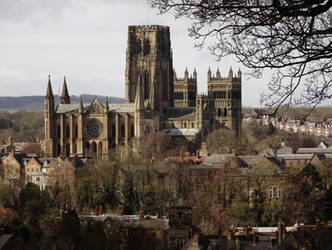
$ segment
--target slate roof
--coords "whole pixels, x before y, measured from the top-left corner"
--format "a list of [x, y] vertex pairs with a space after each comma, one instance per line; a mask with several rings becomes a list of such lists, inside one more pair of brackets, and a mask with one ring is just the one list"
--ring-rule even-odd
[[223, 163], [221, 162], [225, 161], [225, 159], [229, 157], [233, 156], [235, 155], [229, 154], [212, 154], [208, 156], [207, 156], [204, 163], [207, 164], [218, 164]]
[[277, 166], [277, 164], [273, 158], [275, 157], [267, 157], [256, 155], [239, 155], [241, 156], [237, 156], [242, 159], [248, 166], [252, 168], [255, 167], [260, 167], [273, 166]]
[[[74, 112], [78, 112], [79, 107], [79, 103], [77, 104], [58, 104], [57, 108], [56, 109], [56, 113], [63, 113]], [[84, 108], [85, 108], [89, 105], [87, 104], [83, 104]]]
[[20, 153], [16, 153], [15, 152], [14, 157], [17, 161], [18, 162], [21, 164], [23, 164], [23, 160], [24, 158], [28, 158], [27, 154], [25, 153], [24, 153], [18, 152]]
[[293, 153], [293, 149], [291, 147], [285, 146], [280, 148], [279, 148], [276, 153], [278, 154], [276, 155], [283, 154], [291, 154]]
[[[122, 112], [130, 113], [135, 111], [135, 104], [133, 103], [129, 103], [121, 104], [123, 103], [119, 104], [109, 104], [109, 110], [112, 112], [117, 112], [121, 113]], [[59, 104], [56, 109], [56, 113], [61, 114], [59, 113], [78, 112], [80, 104]], [[85, 109], [91, 105], [89, 104], [83, 104], [83, 108]]]
[[327, 153], [331, 154], [332, 152], [332, 148], [300, 148], [297, 150], [297, 154], [311, 154], [309, 153], [313, 154], [315, 153], [318, 154], [325, 154]]
[[127, 112], [125, 113], [135, 112], [135, 103], [127, 103], [123, 104], [109, 104], [109, 110], [115, 112]]
[[181, 129], [173, 128], [171, 129], [165, 129], [162, 131], [166, 133], [170, 136], [194, 136], [200, 132], [200, 129], [193, 128], [185, 129]]
[[328, 138], [324, 140], [323, 143], [328, 147], [332, 147], [332, 138]]
[[10, 239], [11, 238], [13, 237], [13, 234], [4, 234], [0, 236], [0, 248], [1, 250]]
[[280, 154], [277, 156], [281, 159], [288, 160], [308, 160], [312, 159], [313, 155], [314, 154]]
[[173, 118], [190, 119], [194, 119], [196, 115], [196, 107], [171, 107], [167, 109], [166, 114], [168, 118]]
[[248, 174], [256, 176], [256, 175], [261, 176], [267, 176], [282, 175], [283, 173], [283, 172], [279, 167], [275, 166], [257, 166], [259, 167], [249, 168], [241, 168], [240, 171], [242, 175], [247, 176]]

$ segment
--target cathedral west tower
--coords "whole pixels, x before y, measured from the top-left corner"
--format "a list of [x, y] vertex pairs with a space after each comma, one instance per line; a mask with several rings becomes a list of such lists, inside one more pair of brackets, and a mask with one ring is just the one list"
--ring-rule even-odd
[[162, 112], [166, 108], [173, 106], [173, 79], [172, 56], [169, 27], [157, 25], [150, 26], [129, 26], [128, 31], [128, 39], [126, 57], [125, 96], [126, 98], [126, 103], [134, 103], [136, 94], [138, 76], [140, 76], [142, 87], [142, 93], [145, 103], [148, 102], [152, 110]]

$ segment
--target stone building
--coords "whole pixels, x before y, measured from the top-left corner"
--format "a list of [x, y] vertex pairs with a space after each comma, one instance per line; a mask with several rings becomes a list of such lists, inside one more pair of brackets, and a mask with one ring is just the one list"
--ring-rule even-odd
[[3, 159], [4, 177], [5, 180], [9, 183], [13, 184], [17, 184], [24, 183], [24, 171], [23, 158], [24, 158], [28, 156], [24, 153], [15, 153], [14, 150], [10, 152], [8, 156]]
[[190, 77], [187, 70], [183, 79], [177, 78], [173, 68], [172, 54], [169, 27], [156, 25], [150, 26], [129, 26], [126, 56], [125, 91], [125, 104], [109, 104], [107, 98], [103, 104], [97, 98], [88, 104], [84, 104], [82, 100], [79, 104], [71, 104], [66, 81], [65, 78], [59, 105], [55, 106], [50, 79], [49, 78], [45, 101], [45, 130], [44, 151], [47, 157], [65, 156], [70, 157], [88, 157], [107, 158], [111, 148], [120, 145], [131, 145], [134, 141], [138, 141], [147, 133], [152, 130], [163, 130], [176, 140], [176, 144], [183, 144], [192, 152], [198, 149], [208, 133], [218, 128], [225, 127], [233, 129], [239, 134], [241, 129], [242, 114], [241, 99], [241, 72], [235, 77], [230, 70], [228, 78], [221, 78], [219, 72], [214, 79], [209, 71], [208, 83], [209, 91], [208, 95], [197, 95], [197, 74], [196, 69]]
[[176, 72], [174, 70], [174, 106], [177, 107], [194, 107], [196, 106], [197, 84], [197, 75], [196, 68], [194, 71], [192, 76], [189, 76], [188, 71], [186, 68], [184, 75], [184, 78], [177, 78]]

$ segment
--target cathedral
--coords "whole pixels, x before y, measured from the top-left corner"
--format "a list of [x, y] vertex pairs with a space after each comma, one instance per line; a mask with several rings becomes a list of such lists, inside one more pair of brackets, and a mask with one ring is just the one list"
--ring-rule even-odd
[[210, 132], [216, 129], [226, 127], [234, 130], [238, 135], [241, 131], [242, 115], [241, 92], [241, 74], [240, 69], [235, 75], [230, 68], [228, 76], [222, 77], [218, 69], [216, 74], [212, 74], [209, 68], [207, 75], [208, 93], [204, 95], [197, 95], [197, 74], [196, 69], [190, 76], [186, 68], [183, 78], [177, 77], [173, 65], [169, 26], [153, 25], [149, 26], [129, 26], [126, 56], [125, 91], [125, 103], [115, 104], [109, 104], [107, 98], [102, 103], [98, 98], [87, 104], [81, 100], [79, 104], [71, 104], [66, 79], [64, 81], [59, 105], [55, 105], [51, 82], [49, 77], [45, 99], [44, 113], [45, 117], [45, 130], [44, 151], [46, 156], [53, 157], [61, 155], [67, 157], [87, 157], [108, 158], [110, 149], [119, 145], [132, 145], [137, 142], [152, 130], [160, 130], [172, 137], [175, 145], [184, 145], [188, 151], [193, 152], [200, 148], [201, 143]]

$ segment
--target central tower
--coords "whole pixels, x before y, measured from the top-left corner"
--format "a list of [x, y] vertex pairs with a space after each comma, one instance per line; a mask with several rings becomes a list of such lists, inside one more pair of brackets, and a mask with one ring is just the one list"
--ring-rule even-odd
[[146, 103], [155, 111], [163, 112], [165, 108], [173, 106], [173, 92], [174, 88], [173, 81], [173, 75], [172, 56], [169, 27], [167, 26], [151, 25], [153, 26], [129, 26], [128, 31], [128, 38], [126, 56], [125, 92], [126, 98], [126, 103], [131, 103], [135, 102], [138, 76], [140, 77], [142, 88], [141, 94], [143, 95], [144, 102]]

